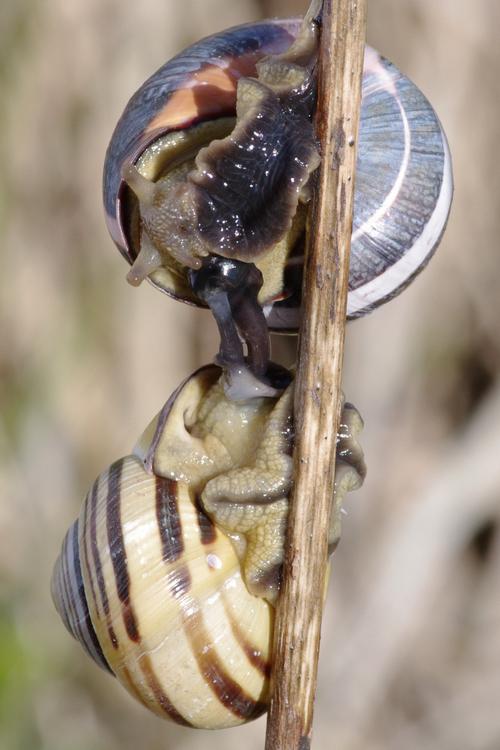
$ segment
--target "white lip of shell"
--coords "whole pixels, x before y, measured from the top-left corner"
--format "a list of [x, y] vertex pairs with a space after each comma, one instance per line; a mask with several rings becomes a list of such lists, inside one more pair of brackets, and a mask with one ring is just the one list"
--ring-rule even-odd
[[453, 183], [451, 165], [451, 158], [445, 134], [441, 129], [443, 144], [444, 156], [443, 179], [440, 194], [433, 213], [423, 232], [408, 252], [398, 261], [383, 273], [366, 284], [349, 293], [347, 313], [351, 316], [369, 308], [399, 288], [410, 277], [418, 270], [437, 243], [445, 225], [448, 216], [453, 190]]
[[[400, 112], [404, 130], [404, 152], [399, 172], [393, 186], [375, 213], [357, 229], [353, 233], [351, 242], [354, 243], [358, 238], [367, 233], [374, 224], [387, 213], [396, 200], [404, 181], [410, 158], [411, 152], [411, 132], [406, 113], [402, 104], [394, 83], [395, 75], [389, 73], [380, 62], [377, 54], [369, 48], [366, 53], [367, 61], [366, 68], [374, 72], [378, 75], [381, 82], [375, 89], [378, 90], [384, 89], [392, 94], [398, 105]], [[373, 59], [373, 52], [376, 57], [376, 63]], [[376, 90], [373, 89], [369, 92], [372, 93]]]
[[[349, 293], [347, 311], [348, 316], [354, 316], [376, 304], [401, 286], [423, 263], [438, 241], [446, 222], [452, 195], [453, 185], [450, 154], [446, 137], [441, 127], [444, 154], [443, 179], [440, 194], [433, 213], [422, 234], [411, 248], [402, 258], [380, 275]], [[411, 152], [411, 133], [407, 117], [394, 85], [394, 77], [382, 66], [378, 52], [367, 46], [365, 53], [365, 70], [376, 73], [383, 82], [385, 88], [393, 94], [399, 106], [405, 134], [405, 150], [397, 180], [378, 211], [353, 233], [352, 242], [367, 232], [372, 225], [387, 212], [396, 199], [404, 180]]]

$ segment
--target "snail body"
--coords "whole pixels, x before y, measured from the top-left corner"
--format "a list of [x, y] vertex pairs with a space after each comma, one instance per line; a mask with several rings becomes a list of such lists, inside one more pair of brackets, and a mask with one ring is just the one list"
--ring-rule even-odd
[[[189, 269], [199, 267], [200, 259], [210, 253], [237, 261], [252, 262], [263, 275], [258, 295], [269, 329], [294, 332], [298, 328], [306, 210], [291, 189], [280, 202], [288, 205], [293, 192], [294, 214], [284, 220], [280, 208], [260, 199], [268, 187], [262, 176], [270, 170], [256, 166], [255, 144], [243, 139], [241, 121], [248, 114], [237, 111], [247, 88], [259, 89], [273, 78], [265, 69], [268, 60], [288, 58], [283, 80], [288, 83], [298, 68], [289, 53], [304, 32], [302, 19], [286, 19], [239, 26], [198, 42], [168, 62], [144, 83], [127, 105], [110, 142], [104, 167], [104, 201], [107, 223], [113, 239], [128, 262], [134, 265], [142, 247], [140, 212], [137, 197], [122, 178], [137, 171], [135, 190], [152, 193], [148, 186], [166, 183], [169, 190], [194, 193], [198, 196], [186, 205], [183, 197], [174, 208], [173, 224], [183, 227], [188, 213], [189, 240], [169, 256], [168, 250], [160, 255], [152, 247], [141, 273], [167, 294], [196, 305], [211, 304], [189, 282]], [[434, 110], [416, 86], [378, 53], [366, 47], [353, 228], [348, 316], [354, 318], [365, 314], [401, 291], [428, 261], [444, 232], [452, 196], [451, 163], [446, 139]], [[305, 166], [300, 188], [307, 188], [307, 177], [318, 164], [307, 116], [302, 119], [303, 126], [282, 133], [282, 140], [277, 145], [278, 117], [273, 117], [265, 94], [252, 103], [261, 126], [262, 153], [276, 152], [271, 173], [286, 174], [284, 163], [289, 158], [290, 132], [299, 133], [298, 143], [292, 144]], [[295, 97], [286, 98], [284, 121], [295, 115], [313, 93], [314, 63], [304, 65], [302, 84], [289, 83]], [[228, 179], [231, 189], [233, 213], [212, 231], [211, 204], [217, 217], [224, 200], [215, 201]], [[259, 228], [282, 223], [285, 229], [272, 246], [261, 250]], [[238, 226], [248, 227], [252, 215], [257, 242], [240, 247]], [[218, 145], [229, 141], [240, 151], [240, 162], [227, 158]], [[212, 190], [211, 197], [194, 217], [192, 213], [201, 191]], [[205, 241], [211, 232], [216, 236], [211, 250]], [[226, 228], [231, 225], [230, 242]]]
[[[67, 628], [99, 666], [113, 673], [133, 696], [158, 715], [193, 727], [222, 728], [251, 720], [266, 711], [269, 685], [274, 603], [278, 592], [291, 476], [292, 405], [293, 385], [276, 398], [256, 398], [237, 403], [225, 397], [219, 367], [206, 367], [194, 374], [179, 388], [140, 439], [132, 454], [118, 461], [100, 475], [85, 498], [78, 520], [69, 529], [53, 573], [52, 597]], [[362, 424], [355, 409], [346, 404], [338, 441], [336, 490], [330, 540], [333, 547], [339, 539], [340, 509], [345, 491], [359, 487], [364, 475], [363, 455], [356, 439]]]

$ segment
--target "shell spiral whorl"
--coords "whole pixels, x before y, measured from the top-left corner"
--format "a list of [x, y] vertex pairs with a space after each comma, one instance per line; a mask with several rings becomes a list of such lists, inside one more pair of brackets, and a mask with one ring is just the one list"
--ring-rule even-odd
[[[139, 440], [133, 454], [120, 459], [100, 475], [85, 498], [78, 520], [69, 529], [53, 573], [52, 590], [55, 605], [69, 631], [100, 666], [112, 672], [132, 695], [155, 713], [185, 725], [206, 728], [228, 727], [253, 719], [267, 709], [274, 602], [279, 585], [291, 474], [291, 404], [293, 385], [275, 399], [259, 398], [237, 403], [225, 397], [218, 367], [206, 367], [194, 374], [181, 386]], [[356, 410], [346, 404], [338, 444], [338, 476], [330, 540], [333, 546], [338, 539], [341, 503], [345, 492], [361, 485], [365, 466], [357, 439], [362, 423]]]
[[[139, 459], [130, 455], [118, 461], [102, 474], [86, 498], [77, 524], [80, 528], [78, 543], [83, 587], [65, 596], [83, 612], [87, 603], [90, 619], [69, 628], [86, 645], [95, 638], [101, 645], [96, 661], [111, 670], [125, 687], [148, 708], [181, 724], [205, 727], [234, 725], [260, 715], [265, 710], [263, 684], [268, 668], [270, 622], [272, 614], [266, 602], [249, 594], [242, 580], [238, 558], [231, 543], [200, 510], [188, 485], [146, 473]], [[54, 588], [61, 591], [58, 571], [68, 567], [65, 553], [71, 552], [67, 542], [56, 571]], [[241, 684], [233, 677], [236, 660]], [[58, 603], [60, 613], [67, 611]]]

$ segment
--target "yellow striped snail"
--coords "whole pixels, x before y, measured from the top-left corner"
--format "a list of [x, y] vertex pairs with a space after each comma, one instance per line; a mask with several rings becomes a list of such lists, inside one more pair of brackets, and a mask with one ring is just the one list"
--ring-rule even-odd
[[[266, 710], [269, 682], [273, 618], [273, 606], [279, 585], [291, 472], [293, 382], [282, 390], [289, 377], [275, 367], [270, 379], [282, 395], [274, 398], [253, 397], [245, 401], [233, 401], [225, 394], [219, 367], [208, 366], [191, 375], [177, 390], [140, 439], [131, 455], [119, 460], [99, 476], [87, 496], [78, 519], [69, 529], [53, 574], [52, 591], [55, 605], [67, 627], [99, 665], [112, 671], [130, 693], [157, 714], [192, 727], [224, 728], [255, 718]], [[340, 536], [340, 514], [344, 492], [359, 487], [366, 471], [357, 437], [363, 425], [356, 409], [344, 403], [337, 445], [337, 467], [330, 540], [332, 550]]]

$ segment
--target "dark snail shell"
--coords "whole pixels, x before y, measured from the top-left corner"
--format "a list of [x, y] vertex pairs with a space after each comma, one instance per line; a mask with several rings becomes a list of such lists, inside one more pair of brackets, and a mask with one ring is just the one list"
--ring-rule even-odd
[[[398, 294], [424, 266], [437, 246], [446, 225], [452, 194], [451, 162], [446, 139], [434, 110], [418, 88], [377, 52], [366, 47], [363, 86], [363, 96], [359, 139], [348, 314], [351, 319], [362, 315]], [[165, 170], [182, 169], [182, 163], [208, 142], [228, 135], [234, 124], [237, 83], [242, 76], [256, 76], [256, 63], [267, 55], [280, 53], [289, 47], [301, 28], [301, 19], [285, 19], [236, 27], [198, 42], [172, 59], [147, 80], [129, 102], [115, 130], [108, 149], [104, 171], [104, 202], [108, 227], [117, 246], [130, 264], [138, 253], [138, 215], [135, 197], [120, 176], [123, 168], [132, 162], [153, 181]], [[264, 282], [261, 299], [270, 329], [295, 330], [298, 326], [304, 233], [304, 212], [300, 210], [287, 239], [260, 261], [254, 261], [263, 273]], [[186, 270], [173, 261], [170, 267], [157, 270], [149, 276], [153, 284], [166, 293], [184, 301], [203, 306], [187, 282]]]
[[[52, 591], [54, 603], [66, 627], [98, 665], [113, 673], [131, 694], [154, 713], [178, 723], [201, 728], [223, 728], [254, 719], [267, 709], [271, 657], [273, 605], [278, 591], [291, 472], [291, 422], [292, 386], [276, 399], [256, 398], [237, 403], [225, 398], [218, 367], [205, 367], [185, 380], [141, 437], [133, 453], [115, 462], [98, 477], [85, 498], [78, 520], [69, 529], [54, 569]], [[356, 438], [363, 424], [355, 408], [345, 404], [337, 446], [337, 470], [330, 536], [331, 547], [339, 540], [341, 505], [346, 491], [360, 487], [365, 472], [363, 454]]]

